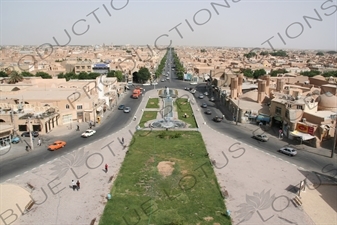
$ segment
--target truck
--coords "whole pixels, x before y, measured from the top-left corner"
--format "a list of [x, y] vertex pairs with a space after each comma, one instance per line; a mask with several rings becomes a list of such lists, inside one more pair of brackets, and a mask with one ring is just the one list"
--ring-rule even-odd
[[136, 88], [135, 86], [135, 89], [133, 91], [132, 98], [137, 99], [138, 99], [141, 94], [142, 94], [141, 89], [138, 85]]

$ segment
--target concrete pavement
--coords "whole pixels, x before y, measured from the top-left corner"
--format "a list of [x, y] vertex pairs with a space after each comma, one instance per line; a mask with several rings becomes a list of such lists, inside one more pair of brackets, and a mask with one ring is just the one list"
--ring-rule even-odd
[[[157, 97], [157, 91], [147, 91], [136, 113], [137, 121], [132, 121], [123, 129], [94, 142], [80, 149], [76, 149], [70, 153], [24, 173], [1, 184], [1, 195], [10, 195], [2, 185], [11, 184], [16, 185], [29, 192], [36, 203], [28, 213], [21, 215], [22, 210], [28, 202], [15, 202], [14, 198], [1, 199], [1, 212], [2, 220], [0, 224], [46, 224], [89, 224], [95, 218], [97, 224], [107, 201], [106, 197], [117, 175], [124, 158], [126, 150], [119, 141], [123, 137], [126, 143], [129, 143], [141, 117], [149, 97]], [[288, 223], [299, 224], [330, 224], [335, 218], [317, 218], [317, 215], [322, 215], [327, 209], [330, 213], [332, 208], [317, 194], [310, 190], [302, 193], [303, 207], [295, 207], [290, 200], [296, 195], [293, 191], [305, 177], [305, 171], [301, 171], [295, 166], [213, 130], [205, 123], [198, 104], [193, 104], [192, 108], [201, 133], [210, 157], [214, 162], [214, 170], [222, 191], [227, 192], [226, 203], [227, 209], [231, 211], [232, 224], [284, 224]], [[81, 187], [80, 191], [73, 191], [69, 186], [72, 180], [80, 180]], [[306, 198], [310, 193], [315, 197], [315, 216], [309, 202], [313, 197]], [[103, 171], [106, 162], [109, 166], [107, 174]], [[191, 100], [195, 97], [190, 95]]]

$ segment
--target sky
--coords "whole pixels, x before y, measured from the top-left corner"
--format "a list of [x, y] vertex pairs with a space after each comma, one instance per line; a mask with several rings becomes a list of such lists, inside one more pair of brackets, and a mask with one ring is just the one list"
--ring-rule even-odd
[[[168, 46], [171, 40], [171, 46], [200, 46], [241, 47], [279, 49], [296, 49], [337, 50], [337, 0], [290, 0], [226, 0], [181, 0], [118, 0], [98, 1], [76, 0], [63, 1], [59, 0], [20, 0], [0, 0], [0, 45], [42, 45], [46, 43], [53, 45], [100, 45], [104, 44], [109, 45], [159, 45]], [[69, 39], [64, 30], [68, 32], [71, 38], [68, 44]]]

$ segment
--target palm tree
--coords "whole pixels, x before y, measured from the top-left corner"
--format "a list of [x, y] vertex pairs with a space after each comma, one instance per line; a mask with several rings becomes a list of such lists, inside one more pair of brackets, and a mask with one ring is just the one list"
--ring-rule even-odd
[[23, 76], [17, 72], [16, 71], [12, 71], [10, 75], [9, 76], [9, 82], [10, 84], [14, 84], [19, 82], [23, 80]]

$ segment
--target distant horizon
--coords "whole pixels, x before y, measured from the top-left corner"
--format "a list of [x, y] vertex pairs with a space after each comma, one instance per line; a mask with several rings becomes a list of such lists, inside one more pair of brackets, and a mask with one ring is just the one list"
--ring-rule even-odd
[[[183, 48], [181, 47], [198, 48], [243, 48], [253, 50], [251, 49], [270, 51], [277, 51], [282, 50], [287, 51], [285, 50], [298, 51], [318, 51], [327, 52], [332, 51], [337, 53], [337, 51], [332, 49], [310, 49], [290, 48], [275, 48], [275, 50], [274, 50], [270, 48], [252, 47], [240, 47], [220, 46], [206, 46], [178, 45], [176, 46], [170, 46], [170, 48], [174, 48], [176, 47]], [[116, 44], [110, 45], [112, 44], [105, 44], [105, 46], [110, 47], [148, 47], [148, 45], [142, 45], [128, 44]], [[93, 47], [98, 46], [102, 47], [104, 44], [93, 44], [81, 45], [71, 44], [73, 45], [60, 46], [56, 45], [52, 45], [52, 47], [61, 47], [59, 48], [66, 47], [87, 47], [89, 46]], [[39, 45], [0, 45], [0, 47], [37, 47], [41, 45]], [[149, 45], [150, 47], [154, 47], [150, 45]], [[162, 46], [157, 46], [160, 47]]]

